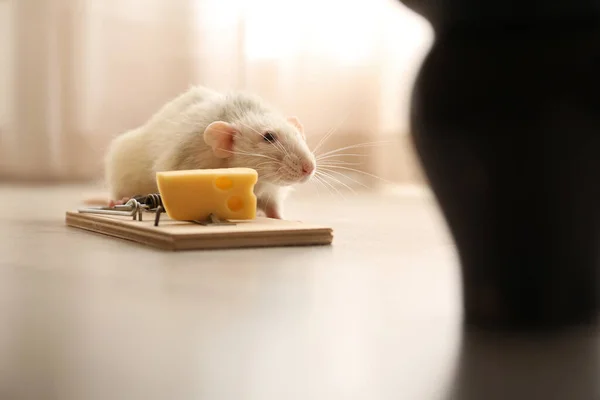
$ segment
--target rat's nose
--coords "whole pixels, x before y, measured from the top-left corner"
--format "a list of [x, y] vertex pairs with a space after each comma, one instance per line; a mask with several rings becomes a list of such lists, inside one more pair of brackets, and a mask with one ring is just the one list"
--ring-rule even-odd
[[304, 162], [302, 165], [302, 170], [304, 175], [309, 175], [313, 173], [315, 168], [313, 163], [308, 162]]

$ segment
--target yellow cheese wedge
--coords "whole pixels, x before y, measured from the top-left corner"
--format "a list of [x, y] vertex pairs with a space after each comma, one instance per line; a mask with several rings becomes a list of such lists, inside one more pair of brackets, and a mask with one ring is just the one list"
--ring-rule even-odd
[[172, 171], [157, 172], [156, 177], [158, 187], [166, 213], [171, 219], [188, 221], [195, 220], [206, 220], [211, 213], [215, 215], [220, 219], [243, 220], [254, 219], [256, 216], [257, 200], [253, 190], [259, 174], [253, 169], [247, 168], [223, 168], [221, 169], [207, 169]]

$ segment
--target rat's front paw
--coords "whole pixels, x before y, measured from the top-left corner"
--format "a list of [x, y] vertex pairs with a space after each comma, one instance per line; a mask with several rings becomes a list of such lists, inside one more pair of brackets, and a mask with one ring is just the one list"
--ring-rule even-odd
[[267, 207], [265, 211], [265, 214], [267, 218], [278, 219], [283, 219], [283, 217], [282, 213], [278, 208], [274, 207]]
[[282, 215], [276, 212], [272, 212], [272, 213], [267, 212], [266, 215], [267, 218], [276, 219], [284, 219]]

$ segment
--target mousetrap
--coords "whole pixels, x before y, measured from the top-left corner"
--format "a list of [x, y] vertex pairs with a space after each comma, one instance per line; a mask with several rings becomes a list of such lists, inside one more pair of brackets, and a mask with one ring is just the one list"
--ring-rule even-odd
[[[84, 208], [66, 213], [66, 224], [69, 226], [170, 251], [260, 247], [301, 246], [316, 245], [328, 245], [332, 243], [333, 233], [331, 228], [293, 221], [256, 217], [254, 216], [243, 219], [223, 219], [216, 213], [210, 213], [204, 218], [188, 220], [173, 219], [170, 215], [194, 215], [190, 202], [177, 202], [178, 196], [165, 197], [165, 193], [175, 193], [176, 189], [170, 188], [160, 193], [133, 197], [125, 204], [112, 207], [98, 207]], [[191, 193], [196, 193], [190, 188], [184, 188]]]
[[299, 222], [262, 218], [258, 217], [250, 221], [228, 221], [224, 223], [205, 221], [189, 222], [172, 220], [167, 216], [162, 216], [159, 226], [154, 226], [154, 219], [149, 211], [144, 211], [142, 221], [121, 215], [85, 213], [68, 211], [66, 215], [66, 222], [69, 226], [166, 250], [178, 251], [185, 250], [200, 250], [234, 248], [295, 246], [310, 245], [328, 245], [332, 243], [333, 236], [330, 228], [316, 226]]

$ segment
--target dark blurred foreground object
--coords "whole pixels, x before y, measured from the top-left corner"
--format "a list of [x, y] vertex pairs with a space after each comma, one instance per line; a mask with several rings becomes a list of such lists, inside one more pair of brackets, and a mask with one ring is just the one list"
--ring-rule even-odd
[[599, 306], [600, 202], [600, 1], [474, 1], [403, 0], [405, 4], [429, 20], [435, 31], [436, 40], [422, 67], [414, 89], [412, 108], [413, 139], [423, 167], [456, 243], [461, 261], [465, 321], [466, 325], [495, 329], [552, 329], [595, 321]]
[[471, 330], [464, 332], [453, 381], [443, 400], [591, 400], [600, 398], [600, 382], [598, 378], [599, 363], [598, 354], [598, 330], [586, 326], [584, 329], [572, 329], [567, 332], [556, 332], [552, 335], [504, 335], [491, 332], [479, 332]]

